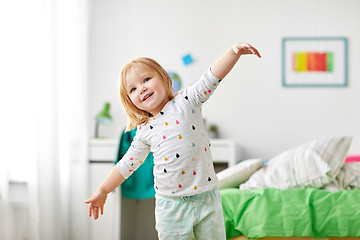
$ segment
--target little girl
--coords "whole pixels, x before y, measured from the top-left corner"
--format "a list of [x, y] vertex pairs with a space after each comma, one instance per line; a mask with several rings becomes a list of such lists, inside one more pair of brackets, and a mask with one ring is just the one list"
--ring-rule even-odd
[[91, 198], [86, 201], [89, 206], [89, 215], [97, 219], [100, 211], [103, 215], [103, 208], [108, 194], [121, 184], [126, 179], [140, 166], [151, 150], [154, 157], [154, 166], [153, 170], [156, 195], [156, 205], [155, 209], [156, 223], [159, 239], [205, 239], [213, 239], [217, 240], [226, 239], [223, 215], [219, 190], [217, 186], [217, 178], [214, 170], [210, 151], [211, 147], [201, 112], [202, 105], [214, 91], [220, 82], [231, 70], [241, 55], [252, 54], [261, 57], [257, 50], [247, 43], [236, 43], [205, 72], [195, 84], [181, 91], [174, 96], [172, 89], [172, 81], [166, 71], [154, 60], [147, 58], [135, 59], [123, 67], [120, 76], [120, 94], [121, 100], [128, 117], [128, 124], [127, 131], [137, 127], [137, 133], [128, 151], [113, 169]]

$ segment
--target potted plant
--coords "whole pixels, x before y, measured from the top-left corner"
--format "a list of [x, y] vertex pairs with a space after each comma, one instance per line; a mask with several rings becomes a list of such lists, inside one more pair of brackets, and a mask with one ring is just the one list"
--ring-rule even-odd
[[211, 124], [209, 127], [209, 137], [212, 138], [219, 138], [219, 135], [218, 126], [214, 124]]

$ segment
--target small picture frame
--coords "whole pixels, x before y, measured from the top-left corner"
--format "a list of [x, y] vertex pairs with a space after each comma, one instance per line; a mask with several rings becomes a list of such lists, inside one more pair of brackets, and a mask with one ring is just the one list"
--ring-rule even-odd
[[282, 38], [282, 83], [284, 87], [344, 87], [348, 85], [347, 74], [347, 39], [343, 37], [317, 37]]

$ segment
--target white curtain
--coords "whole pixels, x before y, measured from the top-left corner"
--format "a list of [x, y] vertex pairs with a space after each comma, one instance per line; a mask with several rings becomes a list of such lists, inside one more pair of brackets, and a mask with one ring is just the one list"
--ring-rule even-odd
[[[1, 164], [0, 193], [0, 213], [4, 219], [16, 219], [13, 221], [0, 222], [0, 230], [8, 229], [0, 233], [0, 239], [62, 240], [71, 239], [88, 239], [88, 223], [86, 207], [83, 201], [88, 197], [87, 186], [87, 110], [88, 87], [87, 78], [87, 35], [88, 9], [86, 0], [2, 0], [0, 4], [0, 19], [3, 39], [0, 43], [1, 88], [1, 107], [4, 111], [1, 117], [2, 140], [0, 149], [6, 145], [6, 151], [0, 151]], [[11, 202], [11, 182], [25, 184], [26, 188], [24, 203], [27, 221], [21, 221], [28, 226], [19, 226]], [[17, 233], [21, 230], [22, 234]]]
[[[5, 147], [1, 150], [2, 156], [0, 163], [0, 217], [0, 239], [14, 239], [16, 234], [15, 225], [14, 213], [11, 205], [9, 201], [9, 187], [8, 180], [9, 180], [7, 171], [7, 164], [4, 160], [6, 156], [7, 152], [5, 146], [5, 141], [1, 139], [0, 144]], [[2, 127], [1, 130], [5, 130]]]

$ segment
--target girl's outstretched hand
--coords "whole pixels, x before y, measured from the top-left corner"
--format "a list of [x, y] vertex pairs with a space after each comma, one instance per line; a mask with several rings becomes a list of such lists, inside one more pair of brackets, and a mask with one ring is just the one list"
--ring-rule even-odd
[[233, 49], [235, 54], [245, 55], [246, 54], [252, 54], [258, 56], [260, 59], [261, 57], [261, 56], [258, 51], [258, 50], [254, 48], [254, 47], [247, 43], [240, 42], [233, 45]]
[[91, 217], [93, 216], [95, 220], [99, 217], [99, 209], [102, 216], [103, 214], [103, 210], [105, 202], [107, 198], [107, 194], [102, 192], [99, 190], [97, 190], [89, 199], [84, 202], [87, 204], [89, 204], [88, 209], [89, 213], [89, 217]]

